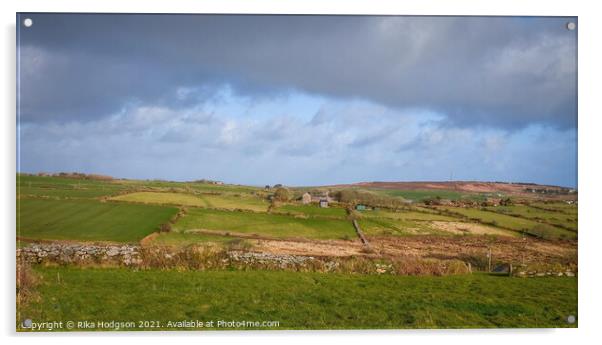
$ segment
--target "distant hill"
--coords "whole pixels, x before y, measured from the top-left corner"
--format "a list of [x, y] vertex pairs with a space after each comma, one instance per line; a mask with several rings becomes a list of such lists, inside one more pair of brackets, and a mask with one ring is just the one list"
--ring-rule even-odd
[[375, 181], [373, 182], [362, 182], [350, 184], [337, 185], [332, 187], [358, 187], [372, 189], [397, 190], [405, 191], [414, 190], [448, 190], [469, 193], [501, 193], [506, 195], [525, 196], [557, 196], [576, 197], [577, 193], [576, 189], [550, 185], [542, 185], [530, 183], [481, 182], [477, 181], [453, 181], [437, 182], [433, 181], [413, 182], [383, 182]]

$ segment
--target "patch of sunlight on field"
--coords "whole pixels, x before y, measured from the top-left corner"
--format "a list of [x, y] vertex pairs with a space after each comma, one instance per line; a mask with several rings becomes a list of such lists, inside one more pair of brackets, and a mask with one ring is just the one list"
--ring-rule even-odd
[[486, 224], [536, 236], [548, 239], [576, 239], [576, 232], [563, 229], [547, 224], [540, 223], [536, 221], [479, 209], [456, 207], [436, 207], [439, 209], [466, 217], [471, 220], [477, 221]]
[[203, 199], [193, 195], [180, 193], [160, 192], [137, 192], [116, 196], [109, 200], [146, 203], [159, 204], [166, 204], [188, 206], [206, 207], [208, 204]]
[[235, 210], [236, 209], [249, 210], [259, 212], [263, 212], [267, 211], [268, 205], [266, 201], [250, 195], [226, 194], [191, 194], [167, 192], [136, 192], [110, 198], [111, 200], [120, 201], [175, 205], [197, 207], [223, 209]]
[[363, 217], [358, 222], [363, 232], [367, 235], [377, 236], [390, 235], [400, 236], [415, 235], [449, 235], [450, 232], [442, 231], [433, 226], [430, 221], [415, 221], [382, 217]]
[[545, 210], [540, 208], [523, 205], [513, 205], [511, 206], [507, 206], [487, 207], [487, 210], [499, 213], [528, 219], [549, 224], [573, 231], [577, 231], [577, 215], [568, 214], [564, 212], [554, 211], [551, 209]]
[[198, 196], [203, 199], [207, 203], [207, 207], [212, 208], [234, 210], [238, 209], [243, 210], [249, 210], [259, 212], [266, 212], [269, 205], [267, 201], [251, 195], [243, 194], [203, 194]]

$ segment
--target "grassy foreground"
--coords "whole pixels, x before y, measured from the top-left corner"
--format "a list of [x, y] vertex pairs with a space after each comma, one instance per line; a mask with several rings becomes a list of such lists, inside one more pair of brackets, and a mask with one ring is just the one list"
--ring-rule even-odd
[[135, 271], [127, 269], [104, 269], [57, 267], [36, 267], [41, 282], [37, 289], [40, 299], [21, 308], [18, 320], [29, 318], [35, 322], [50, 321], [134, 321], [137, 326], [121, 330], [138, 330], [145, 329], [138, 321], [154, 321], [155, 328], [146, 325], [146, 329], [169, 329], [168, 321], [176, 322], [184, 320], [278, 321], [278, 326], [262, 329], [323, 329], [446, 328], [533, 327], [576, 327], [565, 322], [567, 315], [577, 315], [577, 278], [532, 278], [526, 279], [490, 276], [480, 274], [440, 277], [385, 276], [288, 272], [284, 271]]

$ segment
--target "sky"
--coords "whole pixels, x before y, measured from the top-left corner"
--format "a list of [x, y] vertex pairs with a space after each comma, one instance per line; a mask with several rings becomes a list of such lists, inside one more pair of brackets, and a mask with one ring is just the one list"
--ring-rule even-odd
[[17, 25], [18, 90], [18, 170], [29, 173], [72, 171], [104, 174], [124, 178], [185, 180], [210, 179], [242, 184], [324, 185], [368, 181], [435, 181], [464, 180], [526, 182], [577, 187], [577, 30], [567, 30], [567, 23], [577, 19], [568, 17], [468, 17], [176, 15], [56, 14], [18, 14], [17, 20], [32, 19], [31, 26]]

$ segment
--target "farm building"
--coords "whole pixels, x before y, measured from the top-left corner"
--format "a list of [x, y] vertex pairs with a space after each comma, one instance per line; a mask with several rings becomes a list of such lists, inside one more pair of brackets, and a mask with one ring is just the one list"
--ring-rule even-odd
[[302, 196], [302, 202], [303, 204], [307, 204], [311, 203], [312, 199], [312, 195], [306, 192]]
[[324, 198], [319, 201], [319, 206], [323, 208], [327, 208], [328, 206], [328, 200]]
[[311, 201], [314, 202], [321, 202], [323, 199], [327, 201], [328, 202], [332, 202], [333, 200], [329, 195], [328, 191], [324, 193], [316, 194], [311, 194]]
[[367, 205], [359, 204], [355, 206], [355, 209], [359, 211], [363, 211], [367, 209], [366, 206]]

